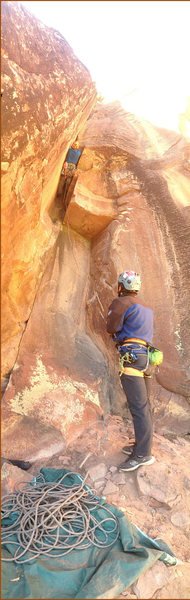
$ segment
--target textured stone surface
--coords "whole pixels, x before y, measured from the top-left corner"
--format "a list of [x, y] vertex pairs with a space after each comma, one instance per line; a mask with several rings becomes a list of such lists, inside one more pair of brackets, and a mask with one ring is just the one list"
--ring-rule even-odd
[[44, 423], [54, 425], [66, 438], [67, 443], [71, 442], [72, 435], [77, 435], [91, 421], [95, 421], [101, 417], [102, 411], [100, 404], [105, 375], [107, 367], [102, 353], [85, 332], [85, 298], [87, 282], [86, 276], [89, 262], [89, 243], [76, 232], [72, 232], [72, 241], [65, 225], [63, 230], [60, 234], [37, 296], [29, 322], [21, 346], [19, 359], [12, 374], [4, 397], [5, 408], [23, 415], [34, 416]]
[[71, 48], [60, 33], [45, 26], [34, 17], [18, 2], [1, 2], [2, 14], [2, 115], [2, 253], [3, 258], [2, 281], [3, 326], [2, 337], [2, 370], [4, 376], [12, 369], [17, 355], [20, 341], [26, 326], [40, 281], [60, 227], [52, 222], [50, 211], [56, 195], [62, 164], [69, 146], [88, 117], [96, 97], [95, 87], [87, 70], [74, 54]]
[[137, 598], [142, 599], [155, 598], [162, 599], [190, 599], [189, 584], [190, 582], [189, 567], [188, 563], [170, 569], [164, 564], [157, 563], [152, 566], [150, 570], [146, 571], [133, 586], [133, 590], [135, 591]]
[[168, 579], [170, 581], [174, 579], [174, 574], [172, 570], [168, 573], [168, 567], [163, 564], [157, 563], [151, 567], [151, 569], [142, 574], [138, 580], [133, 586], [135, 592], [138, 599], [142, 599], [153, 598], [154, 593], [168, 583]]
[[3, 458], [14, 459], [28, 460], [33, 462], [44, 457], [44, 459], [57, 453], [62, 452], [65, 447], [65, 440], [60, 431], [49, 424], [45, 424], [37, 418], [37, 415], [31, 416], [27, 416], [14, 412], [8, 413], [3, 410], [2, 413], [2, 441], [1, 452]]
[[189, 531], [190, 519], [190, 515], [186, 512], [176, 512], [171, 515], [171, 522], [177, 527], [183, 528], [184, 527], [187, 533], [187, 528]]
[[[95, 190], [113, 202], [118, 214], [107, 228], [94, 239], [92, 245], [90, 274], [91, 280], [88, 303], [88, 322], [90, 329], [103, 339], [109, 354], [109, 362], [113, 365], [114, 361], [112, 341], [107, 338], [104, 319], [107, 308], [116, 293], [118, 273], [128, 266], [142, 273], [142, 283], [141, 299], [154, 308], [155, 331], [153, 343], [164, 350], [164, 363], [160, 368], [156, 378], [162, 386], [176, 394], [188, 397], [190, 393], [188, 329], [189, 317], [188, 312], [189, 282], [187, 276], [187, 262], [189, 255], [189, 229], [186, 219], [186, 210], [189, 206], [189, 190], [190, 182], [187, 161], [190, 151], [188, 140], [172, 132], [157, 129], [145, 122], [140, 122], [122, 109], [118, 103], [104, 107], [97, 107], [89, 118], [85, 130], [81, 134], [81, 142], [89, 145], [88, 152], [92, 159], [93, 166], [90, 170], [80, 173], [78, 182], [84, 182], [90, 193], [95, 194]], [[74, 197], [71, 202], [75, 203], [76, 215], [78, 210], [77, 204]], [[132, 136], [136, 146], [132, 148]], [[181, 402], [179, 397], [176, 404]], [[117, 129], [117, 142], [115, 135]], [[170, 185], [165, 182], [170, 180]]]
[[[20, 391], [14, 394], [14, 375], [10, 380], [6, 393], [6, 406], [4, 410], [4, 419], [3, 423], [9, 422], [10, 413], [22, 415], [28, 418], [36, 419], [39, 426], [44, 425], [55, 427], [55, 435], [59, 432], [64, 436], [67, 445], [71, 442], [73, 434], [76, 438], [85, 426], [90, 422], [95, 421], [101, 418], [102, 411], [99, 405], [99, 398], [98, 393], [95, 389], [80, 381], [70, 378], [67, 373], [62, 370], [56, 371], [42, 362], [41, 357], [34, 355], [33, 359], [29, 355], [30, 367], [28, 362], [28, 371], [23, 371], [24, 381], [21, 375], [20, 386]], [[26, 431], [16, 431], [14, 443], [14, 449], [16, 446], [17, 437], [21, 438], [22, 442], [27, 441]], [[3, 424], [3, 440], [7, 439]]]
[[119, 489], [117, 485], [113, 482], [109, 481], [107, 481], [106, 485], [103, 490], [103, 494], [106, 496], [107, 495], [112, 496], [112, 494], [114, 494], [119, 491]]
[[88, 239], [92, 239], [93, 238], [106, 228], [106, 227], [117, 215], [117, 211], [113, 201], [106, 198], [102, 195], [102, 196], [97, 193], [95, 195], [92, 191], [89, 195], [89, 188], [80, 183], [80, 177], [79, 177], [76, 185], [75, 190], [68, 207], [64, 220], [64, 222], [84, 236]]
[[[148, 495], [142, 495], [137, 485], [137, 472], [131, 473], [118, 473], [118, 467], [122, 459], [122, 434], [127, 444], [131, 438], [132, 427], [130, 422], [124, 423], [122, 419], [111, 416], [104, 421], [97, 422], [84, 429], [78, 439], [72, 439], [64, 454], [62, 450], [53, 456], [40, 457], [35, 460], [27, 473], [30, 478], [42, 467], [61, 468], [62, 460], [67, 460], [66, 468], [87, 477], [87, 484], [92, 489], [96, 488], [98, 496], [104, 495], [104, 488], [109, 484], [110, 493], [106, 498], [107, 502], [116, 505], [132, 523], [136, 524], [142, 531], [153, 539], [158, 538], [165, 542], [178, 558], [178, 566], [166, 566], [159, 561], [139, 577], [137, 581], [120, 595], [117, 597], [140, 598], [170, 598], [182, 600], [189, 597], [189, 533], [183, 522], [177, 526], [172, 523], [171, 515], [189, 513], [190, 505], [190, 497], [188, 488], [184, 484], [189, 474], [189, 455], [190, 451], [189, 442], [180, 438], [170, 441], [156, 433], [153, 438], [153, 452], [157, 461], [148, 467], [150, 479], [154, 467], [153, 481], [157, 473], [157, 482], [163, 483], [160, 465], [167, 464], [170, 478], [175, 481], [176, 491], [180, 485], [181, 493], [177, 500], [178, 505], [171, 510], [166, 503], [160, 503]], [[6, 478], [8, 492], [13, 481], [12, 474], [14, 470], [15, 482], [27, 474], [16, 467], [12, 467]], [[87, 473], [92, 469], [100, 474], [100, 464], [103, 464], [101, 479], [96, 479], [94, 483]], [[118, 491], [113, 491], [117, 474], [125, 477], [125, 486], [118, 478], [117, 487]], [[110, 476], [110, 481], [106, 481], [108, 472]]]
[[124, 485], [126, 482], [126, 478], [124, 473], [119, 473], [117, 472], [113, 474], [112, 477], [113, 482], [116, 484]]
[[[78, 60], [63, 37], [40, 23], [15, 2], [2, 2], [3, 56], [2, 64], [3, 118], [2, 141], [2, 240], [3, 262], [2, 285], [3, 319], [2, 358], [6, 387], [10, 370], [13, 370], [3, 399], [2, 422], [2, 455], [6, 458], [21, 458], [32, 461], [29, 477], [42, 466], [61, 467], [61, 461], [71, 469], [96, 475], [94, 480], [98, 490], [107, 489], [107, 501], [114, 502], [139, 527], [153, 537], [162, 537], [182, 561], [189, 561], [189, 540], [187, 528], [189, 521], [189, 441], [180, 438], [172, 442], [161, 436], [189, 433], [189, 283], [186, 269], [189, 262], [190, 172], [189, 140], [172, 132], [160, 129], [125, 112], [119, 103], [106, 106], [97, 105], [91, 114], [96, 92], [88, 71]], [[151, 400], [154, 414], [155, 434], [153, 443], [154, 465], [129, 474], [118, 474], [117, 467], [123, 460], [122, 447], [132, 439], [133, 432], [118, 374], [118, 356], [105, 329], [106, 310], [117, 292], [117, 277], [122, 270], [130, 267], [142, 274], [141, 300], [153, 307], [155, 319], [154, 343], [164, 351], [164, 362], [154, 380]], [[165, 580], [166, 567], [158, 564], [158, 571], [150, 570], [137, 583], [138, 597], [157, 598], [188, 598], [189, 563], [167, 571], [176, 575]], [[66, 213], [56, 195], [62, 163], [71, 142], [78, 135], [83, 152], [68, 198], [69, 202]], [[18, 468], [4, 466], [8, 490], [17, 476]], [[110, 411], [120, 413], [118, 417], [109, 415]], [[121, 415], [129, 419], [124, 423]]]
[[8, 463], [4, 463], [1, 470], [1, 491], [2, 497], [14, 491], [15, 486], [19, 481], [19, 491], [23, 488], [26, 483], [32, 481], [33, 477], [29, 472], [24, 471], [19, 468]]
[[88, 470], [90, 478], [94, 481], [101, 479], [103, 478], [101, 477], [105, 477], [107, 471], [107, 467], [106, 467], [105, 463], [99, 463], [92, 467]]
[[161, 600], [165, 600], [166, 598], [169, 600], [177, 600], [175, 599], [182, 600], [184, 599], [189, 600], [190, 598], [190, 576], [189, 563], [187, 562], [183, 565], [179, 565], [179, 567], [174, 567], [174, 571], [175, 577], [170, 579], [167, 584], [162, 587], [163, 588], [158, 590], [153, 597]]
[[170, 464], [167, 463], [167, 459], [163, 461], [163, 456], [162, 458], [162, 462], [159, 461], [159, 469], [158, 467], [158, 463], [152, 465], [151, 471], [148, 467], [143, 467], [137, 471], [137, 481], [139, 488], [139, 493], [146, 496], [153, 498], [158, 501], [158, 505], [162, 503], [171, 508], [180, 501], [181, 497], [180, 491], [183, 489], [183, 471], [179, 471], [178, 474], [177, 483], [173, 475], [173, 470], [171, 470]]
[[[157, 385], [158, 386], [153, 385], [154, 393], [153, 391], [154, 399], [154, 415], [156, 423], [156, 428], [158, 428], [162, 433], [179, 434], [185, 433], [188, 434], [190, 427], [190, 421], [189, 398], [185, 398], [181, 395], [172, 393], [169, 390]], [[170, 371], [172, 376], [172, 365]], [[171, 379], [171, 388], [173, 383]], [[183, 379], [181, 382], [183, 386]]]
[[[156, 421], [162, 432], [188, 433], [189, 429], [189, 372], [188, 364], [189, 350], [187, 330], [188, 322], [188, 282], [186, 276], [187, 250], [184, 256], [184, 245], [187, 241], [187, 227], [184, 214], [184, 205], [179, 197], [178, 204], [172, 199], [163, 176], [177, 165], [188, 183], [189, 179], [184, 166], [184, 158], [188, 151], [187, 141], [171, 132], [164, 132], [140, 122], [115, 104], [105, 107], [97, 106], [79, 137], [81, 148], [86, 145], [81, 164], [78, 169], [78, 178], [60, 231], [39, 286], [32, 312], [20, 345], [18, 358], [4, 397], [7, 409], [25, 415], [32, 415], [35, 409], [38, 418], [45, 423], [50, 422], [66, 435], [67, 443], [89, 423], [100, 419], [102, 407], [105, 412], [114, 411], [126, 414], [125, 399], [118, 375], [118, 357], [112, 341], [105, 328], [105, 319], [108, 307], [116, 293], [118, 274], [130, 264], [131, 268], [141, 272], [143, 281], [141, 299], [154, 309], [155, 323], [154, 343], [164, 351], [164, 362], [157, 373], [153, 389], [153, 404]], [[132, 154], [132, 131], [137, 148], [136, 155]], [[86, 216], [83, 222], [81, 215], [81, 206], [85, 207]], [[72, 225], [77, 231], [72, 228], [68, 218], [72, 208]], [[117, 145], [114, 136], [117, 128]], [[110, 224], [105, 222], [109, 214]], [[186, 195], [186, 204], [190, 201]], [[85, 189], [85, 200], [82, 196]]]
[[[118, 273], [129, 267], [140, 272], [142, 276], [141, 300], [153, 308], [155, 326], [154, 343], [164, 351], [164, 362], [157, 373], [153, 385], [152, 402], [156, 432], [185, 434], [189, 432], [189, 284], [187, 276], [187, 266], [189, 259], [189, 143], [187, 138], [155, 127], [124, 111], [119, 103], [105, 106], [98, 104], [91, 113], [95, 97], [95, 90], [88, 72], [76, 58], [62, 36], [40, 24], [15, 3], [3, 3], [3, 32], [4, 42], [3, 91], [4, 115], [11, 113], [3, 134], [3, 245], [4, 261], [3, 282], [5, 314], [3, 318], [3, 371], [6, 376], [11, 368], [12, 372], [4, 397], [3, 418], [3, 447], [8, 457], [14, 418], [13, 452], [25, 451], [25, 458], [37, 457], [38, 452], [53, 454], [64, 441], [68, 450], [74, 442], [79, 448], [81, 435], [87, 430], [86, 453], [90, 451], [94, 441], [92, 430], [96, 427], [97, 442], [106, 452], [110, 452], [110, 426], [117, 434], [119, 422], [121, 426], [119, 441], [115, 436], [112, 449], [116, 452], [126, 442], [122, 429], [122, 421], [106, 419], [110, 411], [129, 417], [118, 373], [118, 357], [111, 338], [106, 332], [105, 320], [108, 307], [116, 294]], [[56, 193], [62, 163], [69, 145], [79, 132], [79, 144], [83, 152], [69, 196], [70, 202], [66, 211], [59, 207]], [[183, 484], [181, 473], [175, 496], [168, 473], [168, 489], [164, 491], [164, 478], [167, 472], [155, 474], [155, 490], [149, 494], [152, 483], [148, 484], [144, 495], [154, 508], [180, 506]], [[53, 427], [49, 445], [43, 435], [41, 445], [34, 450], [32, 434], [28, 445], [28, 430], [18, 426], [26, 419], [36, 419], [39, 427]], [[123, 498], [136, 497], [136, 474], [123, 482]], [[19, 43], [14, 35], [20, 31], [23, 52], [18, 53]], [[99, 434], [103, 425], [105, 429], [104, 445]], [[48, 60], [42, 54], [46, 43]], [[175, 450], [169, 446], [168, 451], [174, 458]], [[33, 94], [36, 99], [36, 108], [33, 112]], [[39, 34], [33, 48], [35, 30]], [[30, 41], [31, 51], [25, 53]], [[49, 118], [45, 96], [48, 100]], [[31, 60], [35, 68], [31, 72]]]

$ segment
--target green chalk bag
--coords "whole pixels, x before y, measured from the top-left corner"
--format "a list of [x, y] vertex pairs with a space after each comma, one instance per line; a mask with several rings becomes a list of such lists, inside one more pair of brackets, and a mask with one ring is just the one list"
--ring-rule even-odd
[[150, 365], [155, 366], [160, 365], [163, 361], [163, 352], [157, 348], [156, 348], [152, 346], [148, 346], [149, 360]]

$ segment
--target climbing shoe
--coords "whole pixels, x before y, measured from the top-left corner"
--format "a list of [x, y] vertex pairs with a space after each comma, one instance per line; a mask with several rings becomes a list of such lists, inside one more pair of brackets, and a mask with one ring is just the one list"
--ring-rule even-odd
[[156, 459], [152, 456], [150, 456], [142, 457], [133, 455], [133, 456], [126, 461], [118, 467], [119, 469], [119, 471], [126, 471], [124, 472], [132, 471], [140, 467], [140, 466], [144, 466], [152, 464], [155, 460]]
[[122, 449], [122, 452], [128, 455], [130, 455], [134, 453], [135, 448], [135, 444], [133, 443], [134, 444], [124, 446]]
[[23, 470], [27, 470], [31, 467], [31, 463], [27, 461], [20, 460], [16, 460], [8, 459], [8, 462], [22, 469]]

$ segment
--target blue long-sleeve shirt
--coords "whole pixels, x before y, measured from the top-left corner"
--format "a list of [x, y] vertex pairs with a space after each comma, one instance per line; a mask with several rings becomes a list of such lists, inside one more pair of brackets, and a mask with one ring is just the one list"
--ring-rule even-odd
[[115, 337], [120, 344], [125, 340], [131, 338], [137, 338], [152, 344], [153, 332], [153, 310], [141, 303], [135, 294], [133, 295], [129, 295], [119, 297], [113, 301], [108, 310], [107, 323], [107, 329], [108, 333], [115, 334]]

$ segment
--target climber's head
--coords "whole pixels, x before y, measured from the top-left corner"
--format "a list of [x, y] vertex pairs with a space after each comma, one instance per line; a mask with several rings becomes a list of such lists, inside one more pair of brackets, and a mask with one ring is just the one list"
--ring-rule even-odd
[[76, 141], [73, 142], [71, 147], [74, 149], [79, 149], [79, 143]]
[[125, 271], [120, 274], [118, 280], [118, 295], [121, 296], [126, 295], [131, 292], [131, 293], [135, 293], [137, 294], [140, 289], [141, 285], [141, 280], [140, 275], [135, 272], [131, 271]]

